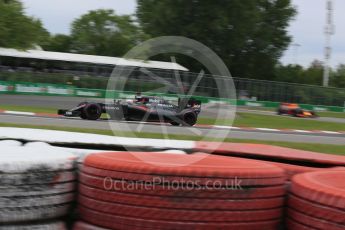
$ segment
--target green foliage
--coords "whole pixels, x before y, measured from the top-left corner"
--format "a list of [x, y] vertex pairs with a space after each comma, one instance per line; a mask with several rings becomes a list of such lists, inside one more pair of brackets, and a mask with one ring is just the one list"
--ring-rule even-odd
[[36, 45], [44, 44], [48, 37], [49, 37], [49, 33], [44, 29], [40, 20], [27, 16], [24, 13], [23, 6], [21, 2], [17, 0], [0, 0], [0, 47], [15, 48], [24, 49], [31, 48]]
[[72, 38], [68, 35], [58, 34], [50, 37], [47, 41], [42, 47], [43, 49], [48, 51], [63, 52], [70, 52], [72, 49]]
[[340, 64], [342, 65], [339, 65], [336, 71], [332, 73], [330, 80], [330, 85], [336, 87], [341, 88], [345, 88], [345, 64]]
[[131, 48], [142, 40], [144, 36], [137, 25], [133, 21], [130, 16], [119, 16], [115, 14], [113, 10], [105, 10], [101, 10], [91, 11], [73, 22], [72, 25], [72, 44], [73, 52], [94, 55], [116, 56], [120, 56], [126, 53]]
[[[192, 1], [178, 0], [138, 0], [137, 15], [144, 31], [152, 36], [162, 36], [166, 35], [181, 36], [185, 36], [196, 40], [204, 44], [214, 50], [223, 60], [229, 68], [233, 76], [238, 77], [265, 79], [273, 79], [274, 75], [274, 68], [282, 54], [290, 42], [290, 38], [287, 34], [286, 29], [295, 12], [290, 0], [250, 0], [246, 1], [240, 0], [206, 0], [200, 1], [196, 0]], [[196, 64], [182, 58], [182, 64], [195, 71], [199, 71]]]
[[[321, 86], [323, 81], [323, 63], [315, 59], [307, 69], [299, 65], [294, 65], [290, 64], [285, 66], [280, 64], [276, 66], [275, 71], [275, 80], [278, 81], [293, 83], [312, 85], [316, 85]], [[345, 88], [345, 64], [341, 64], [335, 69], [331, 70], [330, 77], [330, 86], [338, 88]]]

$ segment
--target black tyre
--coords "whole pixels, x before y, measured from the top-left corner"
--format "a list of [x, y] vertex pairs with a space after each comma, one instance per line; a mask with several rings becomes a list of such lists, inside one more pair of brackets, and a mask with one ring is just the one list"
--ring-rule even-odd
[[84, 111], [81, 111], [80, 118], [84, 119], [85, 121], [87, 118], [87, 117]]
[[98, 104], [87, 104], [83, 109], [81, 114], [85, 113], [83, 114], [85, 115], [80, 115], [82, 116], [80, 117], [85, 116], [85, 119], [92, 120], [96, 120], [100, 118], [102, 113], [102, 109], [100, 105]]
[[297, 109], [293, 111], [293, 116], [295, 117], [299, 117], [299, 115], [303, 114], [303, 111], [301, 109]]
[[184, 114], [183, 117], [183, 125], [188, 126], [193, 126], [195, 125], [197, 121], [197, 117], [195, 113], [191, 112], [188, 112]]
[[[80, 114], [80, 118], [85, 119], [87, 119], [86, 114], [85, 115], [84, 109], [82, 109]], [[83, 103], [79, 103], [78, 106], [80, 106], [84, 104], [87, 104], [87, 102], [81, 102]]]

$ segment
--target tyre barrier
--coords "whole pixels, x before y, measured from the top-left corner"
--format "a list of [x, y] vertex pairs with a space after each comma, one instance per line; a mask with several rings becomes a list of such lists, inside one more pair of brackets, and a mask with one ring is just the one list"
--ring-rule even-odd
[[66, 225], [62, 222], [54, 222], [46, 223], [42, 222], [44, 223], [34, 224], [29, 224], [23, 225], [25, 224], [9, 225], [2, 225], [1, 228], [3, 230], [33, 230], [31, 229], [38, 230], [62, 230], [66, 229]]
[[[223, 189], [228, 177], [233, 178], [234, 174], [220, 174], [207, 169], [216, 165], [217, 169], [220, 162], [202, 163], [207, 172], [203, 174], [193, 166], [190, 171], [197, 171], [196, 176], [184, 169], [174, 173], [178, 167], [164, 166], [173, 171], [160, 172], [152, 168], [162, 168], [155, 165], [151, 168], [145, 164], [144, 171], [138, 162], [134, 162], [135, 167], [122, 167], [123, 159], [121, 165], [105, 164], [100, 168], [95, 165], [85, 165], [81, 167], [79, 189], [79, 200], [86, 204], [79, 204], [79, 211], [84, 222], [80, 221], [73, 225], [75, 229], [98, 230], [117, 229], [283, 229], [280, 222], [284, 219], [287, 229], [344, 229], [344, 203], [334, 191], [327, 195], [331, 187], [344, 186], [340, 181], [329, 184], [334, 174], [322, 182], [327, 186], [320, 186], [318, 180], [308, 178], [320, 187], [327, 187], [326, 191], [310, 192], [310, 183], [293, 182], [286, 209], [286, 215], [282, 218], [275, 218], [276, 210], [286, 194], [287, 186], [281, 183], [281, 176], [272, 177], [251, 169], [254, 165], [250, 165], [240, 173], [233, 168], [241, 181], [242, 189]], [[45, 143], [35, 143], [26, 141], [44, 141], [62, 146], [66, 143], [92, 143], [111, 145], [115, 142], [106, 136], [92, 135], [86, 139], [85, 134], [66, 140], [66, 133], [53, 131], [39, 130], [14, 129], [2, 132], [2, 138], [6, 141], [0, 141], [2, 151], [0, 155], [0, 206], [8, 205], [0, 209], [0, 229], [65, 229], [65, 224], [46, 221], [71, 213], [69, 194], [76, 190], [74, 167], [61, 167], [58, 163], [50, 164], [43, 163], [44, 167], [40, 167], [41, 162], [28, 151], [21, 149], [28, 147], [36, 152], [47, 153], [56, 151], [69, 152], [80, 157], [78, 164], [82, 164], [83, 157], [90, 153], [99, 151], [49, 146]], [[145, 141], [145, 143], [140, 142], [140, 146], [161, 146], [157, 149], [178, 149], [197, 155], [199, 151], [230, 158], [236, 157], [254, 159], [278, 166], [285, 171], [285, 175], [291, 181], [300, 173], [324, 171], [345, 171], [345, 157], [264, 145], [250, 144], [222, 143], [213, 153], [214, 143], [178, 141], [174, 141], [164, 144], [159, 140]], [[1, 171], [1, 167], [6, 164], [1, 157], [9, 151], [7, 147], [17, 147], [17, 151], [27, 153], [15, 159], [7, 159], [10, 170]], [[138, 139], [121, 138], [116, 140], [116, 146], [130, 145], [137, 146]], [[218, 221], [195, 220], [195, 215], [199, 212], [209, 220], [214, 218]], [[239, 217], [239, 222], [222, 220], [231, 212], [235, 213], [229, 219]], [[109, 188], [104, 178], [108, 175], [113, 184], [122, 185]], [[201, 186], [190, 188], [187, 183], [192, 177], [192, 182], [199, 182]], [[166, 184], [156, 182], [152, 189], [152, 177], [164, 180]], [[218, 182], [216, 186], [204, 188], [208, 180]], [[144, 217], [133, 216], [133, 210], [137, 208]], [[26, 166], [32, 164], [26, 159], [29, 154], [32, 162], [37, 162], [33, 168]], [[219, 216], [215, 214], [208, 215], [212, 210], [225, 213]], [[239, 215], [250, 211], [255, 217]], [[231, 160], [232, 167], [237, 166], [240, 162]], [[122, 213], [117, 212], [111, 208], [121, 208]], [[150, 186], [133, 187], [133, 185], [145, 185], [147, 182]], [[182, 214], [174, 210], [182, 210], [183, 216], [179, 218]], [[265, 218], [263, 211], [268, 215], [270, 219]], [[16, 142], [10, 139], [22, 140]], [[91, 148], [98, 148], [95, 144]], [[162, 215], [156, 212], [163, 211]], [[172, 153], [176, 151], [165, 151]], [[345, 193], [342, 189], [341, 194]]]
[[53, 220], [65, 216], [69, 213], [71, 206], [75, 199], [76, 180], [75, 163], [76, 157], [72, 154], [64, 151], [60, 151], [52, 149], [38, 148], [18, 145], [13, 142], [8, 142], [3, 145], [0, 155], [0, 221], [1, 229], [45, 229], [59, 230], [66, 229], [65, 225], [61, 222], [53, 222], [47, 223], [47, 220]]
[[[79, 185], [78, 208], [82, 221], [75, 224], [74, 229], [95, 229], [99, 228], [112, 229], [278, 229], [282, 216], [285, 192], [284, 184], [286, 179], [283, 170], [273, 165], [255, 160], [218, 156], [200, 153], [185, 155], [169, 153], [125, 152], [106, 153], [92, 154], [86, 157], [81, 168]], [[187, 165], [183, 165], [186, 162], [194, 162]]]
[[293, 177], [288, 201], [287, 222], [287, 227], [292, 230], [303, 229], [316, 229], [345, 230], [345, 169], [337, 169], [328, 171], [324, 170], [315, 172], [300, 174], [294, 177]]
[[210, 142], [197, 142], [194, 150], [204, 152], [210, 153], [218, 155], [233, 156], [245, 158], [252, 158], [262, 160], [277, 162], [289, 162], [292, 164], [297, 164], [308, 165], [314, 167], [319, 167], [316, 165], [320, 165], [323, 167], [330, 167], [345, 166], [345, 156], [319, 153], [308, 151], [268, 145], [262, 144], [234, 143], [225, 143], [217, 144], [216, 150], [214, 147], [214, 143]]
[[16, 146], [17, 146], [17, 147], [22, 145], [22, 143], [18, 141], [12, 140], [2, 140], [4, 141], [0, 141], [0, 147], [6, 146], [4, 147], [13, 146], [11, 147]]
[[308, 151], [294, 149], [282, 147], [259, 144], [231, 143], [220, 143], [215, 150], [213, 142], [198, 142], [195, 151], [201, 151], [210, 153], [216, 155], [238, 157], [250, 159], [254, 159], [268, 162], [281, 168], [285, 171], [287, 178], [287, 183], [289, 186], [291, 178], [295, 175], [302, 173], [324, 170], [330, 170], [336, 167], [345, 166], [345, 157], [337, 155], [319, 153]]
[[290, 182], [293, 177], [294, 176], [298, 174], [304, 173], [317, 171], [326, 169], [324, 168], [320, 168], [312, 167], [302, 166], [291, 164], [282, 163], [274, 162], [270, 162], [270, 163], [279, 167], [283, 169], [284, 170], [287, 177], [287, 181]]

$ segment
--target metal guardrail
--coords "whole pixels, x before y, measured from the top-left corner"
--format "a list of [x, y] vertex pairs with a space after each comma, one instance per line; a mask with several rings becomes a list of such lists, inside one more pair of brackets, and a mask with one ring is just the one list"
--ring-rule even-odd
[[[303, 104], [308, 104], [344, 107], [345, 97], [345, 88], [336, 88], [280, 82], [239, 78], [234, 77], [233, 80], [237, 93], [237, 98], [244, 99], [254, 99], [258, 101], [287, 102]], [[56, 72], [43, 72], [23, 71], [19, 70], [15, 71], [0, 71], [0, 80], [11, 81], [24, 81], [57, 83], [66, 84], [67, 82], [79, 88], [88, 88], [89, 92], [93, 88], [106, 89], [108, 80], [111, 74], [112, 68], [108, 67], [102, 67], [102, 71], [95, 67], [93, 72], [91, 67], [88, 71], [64, 71], [64, 73]], [[130, 73], [124, 91], [148, 91], [152, 88], [157, 88], [157, 80], [149, 77], [142, 69], [133, 67], [123, 67], [123, 72]], [[225, 78], [227, 77], [215, 76], [205, 74], [198, 86], [196, 88], [196, 94], [200, 96], [213, 97], [219, 97], [215, 78]], [[167, 81], [176, 81], [176, 72], [156, 69], [149, 69], [152, 73]], [[187, 87], [193, 84], [199, 73], [179, 71], [178, 73], [183, 83]], [[172, 89], [169, 93], [177, 93], [177, 90]], [[80, 94], [84, 94], [81, 90]]]
[[[77, 88], [73, 86], [67, 85], [36, 83], [12, 82], [0, 81], [0, 94], [28, 94], [33, 95], [56, 96], [88, 97], [89, 98], [103, 98], [107, 97], [114, 98], [134, 98], [136, 91], [120, 91], [106, 92], [106, 90], [98, 89]], [[277, 108], [280, 102], [264, 101], [242, 100], [241, 99], [237, 100], [205, 96], [200, 96], [196, 95], [195, 97], [200, 100], [204, 103], [229, 103], [234, 105], [243, 106], [258, 107]], [[345, 112], [345, 107], [337, 106], [314, 105], [310, 104], [300, 103], [300, 107], [307, 109], [319, 111]], [[149, 92], [145, 94], [160, 96], [174, 100], [183, 95], [162, 93], [157, 93]]]

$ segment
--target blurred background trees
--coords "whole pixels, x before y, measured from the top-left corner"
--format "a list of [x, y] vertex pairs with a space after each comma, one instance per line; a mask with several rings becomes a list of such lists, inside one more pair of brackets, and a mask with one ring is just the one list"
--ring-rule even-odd
[[117, 56], [123, 55], [131, 48], [139, 43], [144, 37], [143, 33], [141, 33], [139, 26], [135, 24], [129, 15], [121, 16], [117, 16], [113, 10], [105, 10], [101, 10], [91, 11], [77, 19], [71, 24], [71, 32], [72, 44], [71, 48], [73, 52], [94, 55]]
[[[144, 31], [153, 37], [166, 35], [185, 36], [196, 40], [204, 44], [216, 52], [222, 59], [228, 67], [234, 77], [239, 77], [272, 80], [275, 78], [274, 73], [275, 66], [289, 44], [291, 39], [286, 30], [290, 21], [296, 12], [292, 6], [290, 0], [248, 0], [250, 1], [236, 0], [227, 1], [219, 0], [188, 1], [180, 0], [138, 0], [137, 16]], [[187, 61], [182, 65], [194, 70], [193, 63]]]
[[[95, 55], [114, 56], [121, 56], [134, 46], [151, 37], [171, 35], [176, 36], [185, 36], [196, 40], [211, 48], [221, 57], [232, 73], [233, 77], [260, 79], [305, 84], [322, 85], [323, 62], [315, 61], [307, 67], [292, 64], [286, 65], [279, 63], [280, 58], [291, 42], [291, 38], [287, 32], [288, 23], [293, 19], [296, 12], [290, 0], [194, 0], [190, 1], [180, 0], [138, 0], [136, 15], [118, 15], [112, 10], [103, 9], [90, 11], [71, 22], [71, 34], [50, 34], [42, 25], [41, 20], [25, 15], [21, 0], [0, 0], [0, 47], [27, 49], [39, 46], [48, 51], [69, 52]], [[330, 84], [334, 87], [345, 87], [345, 64], [332, 70]], [[182, 56], [177, 56], [177, 61], [191, 70], [200, 72], [200, 64], [189, 58]], [[169, 56], [156, 56], [155, 60], [171, 61]]]
[[46, 43], [49, 37], [49, 33], [42, 25], [41, 20], [28, 16], [24, 14], [23, 6], [21, 2], [17, 0], [0, 0], [0, 47], [16, 48], [23, 49], [31, 48], [37, 45], [41, 45]]

